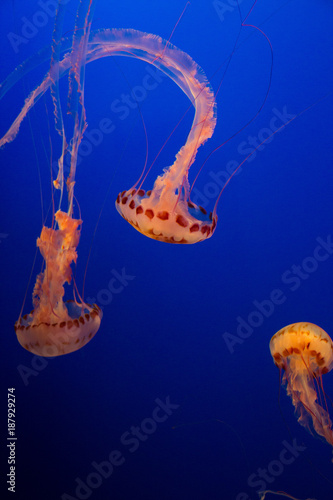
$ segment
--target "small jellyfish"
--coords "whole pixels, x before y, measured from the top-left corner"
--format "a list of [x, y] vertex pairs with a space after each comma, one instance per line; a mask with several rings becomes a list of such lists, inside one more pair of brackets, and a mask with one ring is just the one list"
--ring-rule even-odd
[[317, 325], [310, 323], [298, 322], [287, 326], [278, 331], [272, 338], [270, 342], [270, 350], [275, 364], [280, 370], [284, 370], [283, 381], [287, 386], [287, 394], [291, 397], [300, 424], [307, 428], [312, 434], [311, 429], [333, 446], [333, 429], [327, 406], [325, 393], [323, 389], [322, 376], [330, 371], [333, 367], [333, 342], [329, 335]]

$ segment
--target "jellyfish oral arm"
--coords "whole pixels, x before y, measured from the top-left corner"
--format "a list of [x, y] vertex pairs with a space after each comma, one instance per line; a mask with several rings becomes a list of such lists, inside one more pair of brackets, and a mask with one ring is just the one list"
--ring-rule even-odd
[[55, 215], [55, 219], [60, 229], [55, 229], [43, 227], [40, 237], [36, 241], [45, 262], [45, 269], [36, 283], [33, 302], [34, 308], [34, 324], [47, 321], [51, 323], [57, 321], [61, 316], [64, 321], [70, 319], [63, 304], [64, 289], [63, 284], [71, 282], [72, 276], [71, 264], [76, 263], [77, 257], [77, 253], [76, 249], [79, 243], [80, 235], [79, 227], [83, 221], [71, 218], [65, 212], [58, 211]]
[[299, 423], [308, 429], [310, 428], [309, 421], [311, 421], [313, 428], [319, 436], [323, 437], [325, 440], [333, 446], [333, 440], [332, 423], [329, 414], [325, 409], [321, 407], [318, 401], [318, 394], [314, 387], [312, 378], [304, 373], [301, 375], [297, 375], [288, 381], [287, 393], [291, 398], [297, 414]]

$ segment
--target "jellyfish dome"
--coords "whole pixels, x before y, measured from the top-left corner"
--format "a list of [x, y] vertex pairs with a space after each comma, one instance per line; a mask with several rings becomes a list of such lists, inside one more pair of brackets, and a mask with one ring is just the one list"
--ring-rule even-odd
[[332, 423], [328, 411], [325, 394], [322, 382], [322, 376], [333, 369], [333, 342], [329, 335], [317, 325], [311, 323], [299, 322], [287, 326], [278, 331], [272, 338], [270, 342], [270, 349], [275, 365], [280, 369], [284, 370], [283, 382], [287, 384], [287, 393], [291, 398], [300, 423], [311, 431], [311, 428], [333, 447], [333, 434]]

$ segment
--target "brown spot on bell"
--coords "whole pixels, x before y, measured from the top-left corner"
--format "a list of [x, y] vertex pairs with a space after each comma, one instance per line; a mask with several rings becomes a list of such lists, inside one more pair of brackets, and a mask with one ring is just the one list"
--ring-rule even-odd
[[154, 217], [154, 213], [153, 210], [150, 209], [146, 209], [145, 214], [149, 219], [152, 219]]
[[176, 219], [176, 223], [183, 227], [187, 227], [188, 225], [188, 223], [186, 219], [181, 215], [177, 215]]
[[168, 220], [169, 218], [169, 213], [166, 211], [160, 211], [159, 213], [158, 211], [157, 217], [162, 220]]

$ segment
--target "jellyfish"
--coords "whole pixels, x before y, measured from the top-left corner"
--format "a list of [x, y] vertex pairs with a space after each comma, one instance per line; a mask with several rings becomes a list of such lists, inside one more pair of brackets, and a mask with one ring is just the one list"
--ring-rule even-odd
[[[189, 201], [190, 186], [188, 180], [188, 172], [195, 159], [198, 148], [212, 136], [216, 123], [216, 104], [212, 89], [203, 71], [190, 56], [158, 36], [128, 29], [124, 30], [105, 30], [92, 32], [87, 45], [86, 63], [103, 57], [117, 55], [138, 58], [155, 66], [173, 80], [187, 96], [193, 104], [195, 112], [192, 126], [185, 144], [177, 154], [175, 162], [164, 173], [156, 179], [153, 189], [146, 192], [137, 185], [119, 194], [116, 201], [116, 209], [134, 228], [151, 238], [172, 243], [195, 243], [211, 237], [214, 232], [217, 221], [216, 212], [208, 214], [205, 209]], [[26, 101], [20, 114], [0, 142], [0, 146], [13, 140], [18, 131], [21, 122], [29, 110], [52, 84], [52, 75], [48, 74]], [[40, 54], [10, 75], [2, 86], [4, 92], [14, 84], [19, 75], [24, 74], [41, 62], [48, 52]], [[70, 53], [68, 49], [68, 39], [60, 40], [61, 46], [58, 50], [67, 51], [57, 69], [60, 78], [69, 70], [71, 62]]]
[[30, 313], [19, 318], [15, 324], [15, 329], [18, 341], [25, 349], [40, 356], [53, 357], [76, 351], [85, 345], [94, 337], [100, 326], [102, 315], [100, 308], [96, 304], [92, 305], [72, 300], [63, 301], [65, 282], [70, 283], [72, 278], [71, 263], [77, 260], [77, 246], [79, 242], [80, 234], [79, 227], [83, 221], [71, 217], [65, 212], [58, 210], [54, 217], [58, 229], [43, 227], [40, 236], [37, 240], [37, 245], [44, 259], [45, 265], [44, 271], [38, 274], [33, 292], [33, 304], [34, 308]]
[[190, 193], [190, 187], [188, 179], [188, 172], [195, 159], [198, 148], [202, 145], [212, 136], [216, 123], [216, 105], [213, 91], [202, 69], [185, 53], [161, 39], [156, 38], [149, 49], [153, 49], [152, 55], [161, 54], [158, 59], [153, 60], [153, 64], [170, 76], [189, 98], [194, 107], [195, 111], [192, 125], [185, 144], [177, 154], [174, 162], [170, 167], [164, 169], [164, 173], [157, 178], [152, 189], [146, 192], [141, 187], [140, 179], [133, 187], [120, 193], [116, 201], [116, 207], [121, 216], [141, 233], [153, 239], [169, 243], [190, 244], [202, 241], [212, 236], [215, 230], [217, 221], [216, 209], [208, 215], [205, 209], [191, 202], [189, 197]]
[[307, 428], [310, 432], [314, 431], [329, 444], [333, 447], [333, 433], [332, 424], [327, 406], [325, 393], [323, 389], [322, 375], [328, 373], [333, 367], [333, 342], [329, 335], [317, 325], [310, 323], [299, 322], [287, 326], [278, 331], [272, 338], [270, 342], [270, 351], [275, 364], [280, 370], [284, 370], [283, 381], [287, 387], [287, 394], [291, 397], [300, 424]]
[[78, 148], [86, 126], [84, 102], [84, 76], [85, 52], [91, 24], [91, 11], [86, 9], [87, 2], [81, 2], [78, 10], [70, 54], [69, 71], [69, 111], [75, 119], [70, 153], [71, 157], [71, 168], [66, 182], [68, 205], [68, 211], [61, 211], [64, 185], [63, 160], [68, 149], [62, 114], [58, 85], [59, 77], [59, 46], [64, 9], [61, 2], [58, 8], [55, 23], [50, 69], [48, 75], [55, 112], [55, 127], [62, 139], [62, 151], [58, 163], [58, 176], [53, 183], [55, 189], [60, 191], [59, 209], [55, 212], [53, 207], [52, 227], [43, 226], [37, 245], [44, 260], [44, 270], [38, 274], [33, 292], [33, 311], [20, 317], [15, 324], [15, 331], [19, 342], [25, 349], [37, 355], [53, 357], [73, 352], [79, 349], [92, 339], [100, 327], [102, 313], [98, 305], [90, 305], [79, 299], [64, 301], [64, 285], [72, 280], [71, 264], [77, 262], [77, 248], [80, 237], [82, 220], [73, 216], [73, 208], [75, 177]]
[[[138, 181], [129, 189], [119, 193], [116, 202], [116, 207], [121, 216], [143, 235], [159, 241], [178, 244], [191, 244], [207, 240], [214, 234], [217, 223], [217, 204], [224, 189], [240, 166], [233, 172], [221, 190], [212, 212], [208, 214], [204, 208], [192, 202], [190, 198], [191, 188], [188, 178], [189, 170], [195, 160], [198, 149], [213, 135], [216, 124], [216, 103], [213, 90], [202, 69], [192, 60], [190, 56], [164, 40], [154, 37], [142, 49], [150, 53], [153, 48], [153, 60], [145, 59], [167, 74], [189, 98], [195, 110], [193, 121], [185, 143], [176, 155], [175, 161], [171, 166], [164, 168], [164, 173], [157, 177], [152, 189], [145, 192], [141, 187], [150, 169], [146, 174], [142, 173]], [[250, 10], [241, 22], [241, 26], [251, 26], [264, 36], [269, 45], [273, 63], [273, 52], [271, 42], [267, 36], [260, 28], [245, 23], [256, 3], [255, 1]], [[260, 112], [267, 99], [270, 83], [261, 107], [251, 120], [232, 136], [233, 137], [248, 126]], [[234, 54], [237, 44], [236, 40], [229, 62]], [[254, 153], [250, 153], [241, 163], [242, 164]], [[270, 82], [272, 77], [272, 65], [271, 63]], [[217, 93], [222, 83], [222, 79], [218, 88]], [[222, 147], [224, 143], [217, 148]]]

